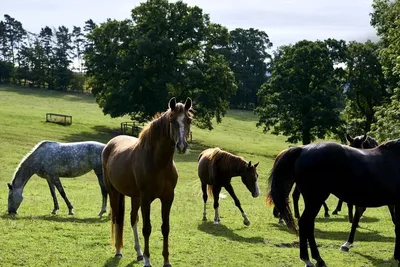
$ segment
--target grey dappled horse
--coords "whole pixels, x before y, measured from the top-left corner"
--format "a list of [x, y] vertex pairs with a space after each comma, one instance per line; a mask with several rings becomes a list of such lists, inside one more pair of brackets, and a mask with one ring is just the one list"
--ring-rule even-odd
[[8, 183], [9, 190], [8, 203], [8, 214], [16, 214], [19, 207], [23, 199], [23, 189], [30, 178], [35, 174], [47, 180], [54, 203], [54, 208], [51, 214], [56, 214], [59, 208], [58, 202], [56, 196], [55, 189], [56, 187], [69, 209], [69, 214], [73, 215], [73, 207], [67, 197], [59, 178], [62, 177], [77, 177], [86, 174], [93, 169], [98, 179], [102, 195], [102, 207], [99, 216], [106, 212], [107, 192], [104, 184], [102, 171], [101, 154], [105, 144], [92, 141], [68, 143], [61, 143], [53, 141], [41, 141], [23, 158], [16, 170], [11, 184]]

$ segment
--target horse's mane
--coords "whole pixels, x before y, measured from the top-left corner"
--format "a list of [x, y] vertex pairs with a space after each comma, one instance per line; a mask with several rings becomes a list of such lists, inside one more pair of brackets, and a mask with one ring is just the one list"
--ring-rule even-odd
[[237, 156], [225, 151], [221, 149], [217, 147], [213, 149], [212, 153], [207, 153], [209, 154], [203, 155], [210, 159], [210, 161], [214, 164], [218, 164], [220, 170], [225, 171], [238, 170], [242, 170], [248, 163], [242, 158], [244, 157]]
[[23, 163], [24, 163], [28, 160], [29, 160], [33, 153], [35, 151], [41, 146], [45, 143], [50, 142], [47, 140], [43, 140], [38, 143], [24, 156], [15, 170], [14, 174], [13, 175], [12, 182], [13, 182], [17, 173], [20, 169]]
[[379, 148], [400, 148], [400, 139], [394, 139], [396, 140], [391, 140], [384, 143], [379, 146]]

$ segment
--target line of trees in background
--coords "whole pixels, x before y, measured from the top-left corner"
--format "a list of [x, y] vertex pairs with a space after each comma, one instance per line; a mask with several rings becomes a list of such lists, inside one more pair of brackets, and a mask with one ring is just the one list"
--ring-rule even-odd
[[289, 142], [308, 144], [316, 139], [331, 136], [344, 140], [344, 133], [359, 134], [370, 133], [381, 141], [400, 137], [400, 26], [400, 1], [374, 0], [370, 23], [378, 32], [379, 42], [346, 42], [342, 40], [303, 41], [279, 47], [270, 55], [272, 44], [266, 32], [255, 29], [235, 29], [230, 31], [224, 26], [211, 22], [209, 16], [196, 6], [190, 6], [180, 1], [171, 3], [166, 0], [149, 0], [132, 9], [130, 19], [120, 21], [109, 19], [97, 26], [92, 20], [86, 21], [83, 30], [75, 25], [71, 31], [63, 25], [54, 30], [46, 26], [37, 34], [27, 32], [17, 20], [6, 14], [0, 24], [0, 81], [59, 90], [91, 90], [104, 113], [114, 117], [129, 114], [134, 120], [147, 121], [155, 112], [163, 111], [169, 97], [175, 96], [179, 98], [192, 97], [195, 103], [198, 127], [212, 129], [212, 120], [220, 121], [229, 107], [254, 110], [259, 117], [258, 125], [273, 133], [287, 135]]

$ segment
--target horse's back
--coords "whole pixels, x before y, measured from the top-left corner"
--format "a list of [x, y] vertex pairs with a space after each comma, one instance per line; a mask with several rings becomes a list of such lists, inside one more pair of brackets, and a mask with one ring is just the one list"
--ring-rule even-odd
[[367, 206], [386, 205], [383, 203], [378, 203], [373, 199], [376, 194], [388, 196], [381, 199], [383, 202], [388, 201], [395, 195], [395, 188], [398, 188], [399, 179], [395, 177], [392, 167], [386, 163], [384, 158], [379, 154], [377, 150], [362, 150], [353, 148], [335, 143], [317, 143], [309, 145], [303, 147], [303, 150], [296, 162], [295, 167], [295, 181], [303, 195], [308, 193], [313, 194], [321, 191], [321, 188], [325, 188], [342, 200], [361, 206]]

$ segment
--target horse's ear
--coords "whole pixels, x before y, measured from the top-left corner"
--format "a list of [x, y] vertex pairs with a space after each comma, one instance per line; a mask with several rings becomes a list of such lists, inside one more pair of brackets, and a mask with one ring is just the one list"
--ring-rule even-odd
[[248, 162], [248, 166], [250, 169], [251, 165], [251, 161]]
[[258, 161], [255, 165], [254, 163], [254, 167], [257, 168], [257, 167], [259, 164], [259, 163]]
[[365, 134], [364, 135], [361, 140], [362, 143], [366, 141], [368, 136]]
[[169, 108], [172, 110], [174, 110], [176, 105], [176, 99], [177, 98], [173, 97], [169, 100]]
[[366, 134], [361, 138], [360, 142], [361, 140], [361, 147], [364, 148], [364, 144], [366, 144], [369, 148], [370, 146], [370, 144], [368, 140], [368, 136]]
[[351, 143], [355, 140], [347, 133], [346, 135], [346, 139]]
[[12, 190], [12, 185], [9, 183], [7, 183], [9, 190]]
[[191, 98], [188, 97], [185, 102], [185, 108], [187, 111], [191, 108], [192, 104], [192, 102]]

